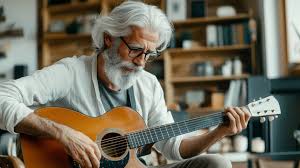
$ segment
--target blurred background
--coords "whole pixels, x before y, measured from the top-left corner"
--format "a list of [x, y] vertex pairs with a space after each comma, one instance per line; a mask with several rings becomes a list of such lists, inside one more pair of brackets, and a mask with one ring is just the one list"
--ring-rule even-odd
[[[208, 149], [206, 153], [220, 153], [229, 158], [235, 168], [255, 167], [260, 168], [290, 167], [295, 168], [299, 167], [300, 153], [299, 149], [300, 133], [300, 107], [299, 103], [300, 97], [300, 21], [300, 0], [144, 0], [143, 2], [154, 5], [162, 9], [174, 25], [175, 30], [169, 47], [159, 58], [146, 66], [146, 70], [157, 76], [165, 92], [166, 102], [176, 121], [182, 120], [222, 111], [227, 106], [243, 106], [254, 100], [270, 95], [274, 95], [278, 99], [281, 106], [281, 116], [272, 122], [268, 121], [261, 123], [259, 119], [254, 119], [249, 123], [249, 127], [239, 135], [225, 138]], [[0, 0], [0, 81], [15, 79], [28, 75], [65, 57], [85, 55], [92, 55], [94, 51], [91, 41], [90, 32], [96, 17], [101, 13], [106, 14], [123, 1], [118, 0]], [[0, 154], [16, 156], [17, 140], [15, 136], [2, 131], [0, 138]], [[153, 149], [151, 165], [171, 163]], [[201, 134], [213, 128], [207, 128], [196, 133]]]

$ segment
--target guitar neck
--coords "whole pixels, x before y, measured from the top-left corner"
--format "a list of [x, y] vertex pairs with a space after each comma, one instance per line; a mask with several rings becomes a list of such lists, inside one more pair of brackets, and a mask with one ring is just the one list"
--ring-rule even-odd
[[226, 120], [228, 120], [227, 116], [222, 112], [218, 112], [212, 114], [183, 121], [175, 123], [164, 125], [146, 129], [141, 131], [129, 133], [127, 136], [128, 144], [130, 148], [135, 148], [160, 141], [191, 132], [201, 129], [206, 128], [220, 124], [226, 122]]

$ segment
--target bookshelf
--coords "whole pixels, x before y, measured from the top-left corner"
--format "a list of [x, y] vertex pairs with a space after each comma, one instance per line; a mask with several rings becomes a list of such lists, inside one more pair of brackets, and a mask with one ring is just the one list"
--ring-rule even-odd
[[181, 21], [176, 21], [173, 23], [175, 28], [185, 27], [190, 26], [195, 27], [201, 25], [226, 23], [234, 23], [247, 20], [251, 17], [249, 16], [251, 15], [242, 13], [235, 16], [222, 17], [222, 18], [215, 16], [206, 17], [200, 18], [191, 18]]
[[[204, 17], [190, 18], [173, 22], [175, 30], [174, 34], [176, 47], [174, 48], [170, 48], [164, 52], [164, 84], [166, 97], [166, 101], [169, 107], [173, 107], [175, 103], [178, 105], [185, 101], [188, 92], [201, 90], [205, 92], [205, 103], [198, 107], [189, 107], [185, 110], [189, 115], [190, 117], [194, 117], [205, 114], [222, 111], [224, 108], [213, 107], [213, 103], [212, 94], [217, 93], [226, 93], [230, 86], [230, 82], [233, 80], [245, 80], [251, 75], [257, 73], [258, 66], [256, 63], [256, 28], [250, 27], [256, 24], [252, 7], [247, 1], [236, 3], [236, 1], [221, 2], [216, 0], [212, 1], [205, 1], [207, 9], [212, 3], [214, 6], [225, 3], [232, 5], [237, 9], [242, 6], [235, 16], [220, 17], [210, 14]], [[241, 62], [243, 68], [241, 73], [227, 75], [217, 72], [227, 60], [234, 60], [237, 59]], [[222, 39], [222, 44], [218, 36], [217, 44], [212, 46], [208, 45], [206, 32], [207, 26], [215, 25], [217, 31], [217, 35], [222, 34], [224, 39]], [[195, 72], [198, 65], [201, 65], [208, 62], [211, 64], [214, 72], [208, 75], [200, 74]], [[190, 40], [198, 44], [187, 48], [183, 48], [180, 43], [182, 43], [182, 37], [184, 32], [188, 32], [190, 35], [189, 41]], [[219, 33], [219, 28], [227, 31], [229, 30], [231, 34], [229, 36], [223, 32]], [[227, 38], [231, 38], [229, 42]]]
[[217, 77], [217, 75], [206, 77], [199, 77], [195, 76], [187, 77], [176, 77], [172, 78], [171, 82], [175, 84], [178, 84], [182, 83], [182, 84], [186, 83], [197, 82], [218, 82], [232, 80], [245, 79], [250, 75], [246, 74], [243, 74], [241, 75], [224, 76], [218, 75]]
[[76, 2], [71, 3], [73, 2], [70, 3], [58, 5], [53, 5], [48, 7], [48, 12], [52, 15], [65, 14], [77, 12], [79, 11], [84, 12], [93, 10], [97, 10], [101, 8], [101, 4], [100, 1], [96, 2], [91, 1], [83, 2], [78, 2], [74, 1]]
[[233, 54], [236, 53], [243, 51], [246, 51], [251, 49], [251, 45], [233, 45], [231, 46], [213, 47], [202, 47], [187, 49], [180, 48], [176, 48], [168, 49], [168, 52], [173, 55], [181, 55], [197, 53], [196, 54], [202, 53], [203, 54], [209, 52], [209, 53], [214, 52], [229, 52]]
[[91, 38], [90, 34], [83, 34], [85, 33], [78, 34], [74, 34], [58, 33], [47, 33], [46, 35], [45, 33], [45, 37], [44, 40], [47, 41], [61, 41], [78, 40], [89, 40]]

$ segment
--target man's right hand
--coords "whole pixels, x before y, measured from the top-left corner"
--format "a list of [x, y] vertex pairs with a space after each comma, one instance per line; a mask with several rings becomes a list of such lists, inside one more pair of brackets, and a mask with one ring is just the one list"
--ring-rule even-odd
[[66, 152], [78, 163], [84, 168], [99, 168], [100, 164], [101, 154], [99, 149], [96, 143], [92, 141], [89, 137], [82, 133], [73, 129], [68, 127], [64, 127], [60, 133], [58, 139], [65, 147]]
[[78, 163], [84, 168], [86, 167], [91, 168], [99, 168], [100, 163], [101, 155], [100, 151], [96, 143], [92, 141], [89, 137], [82, 133], [71, 128], [46, 119], [39, 116], [34, 113], [31, 113], [15, 126], [15, 132], [22, 133], [35, 136], [42, 137], [54, 138], [64, 145], [66, 152]]

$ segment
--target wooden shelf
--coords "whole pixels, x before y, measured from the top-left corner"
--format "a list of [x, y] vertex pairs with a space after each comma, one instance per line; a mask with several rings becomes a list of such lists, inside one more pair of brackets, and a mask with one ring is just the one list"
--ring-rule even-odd
[[4, 22], [6, 19], [6, 17], [4, 16], [0, 16], [0, 22]]
[[74, 34], [58, 33], [48, 33], [46, 34], [45, 35], [44, 40], [47, 41], [56, 41], [60, 40], [58, 41], [69, 40], [78, 40], [87, 39], [91, 39], [91, 35], [89, 34]]
[[168, 49], [167, 51], [172, 55], [173, 54], [183, 55], [184, 54], [198, 53], [211, 52], [228, 52], [241, 51], [245, 50], [246, 51], [251, 49], [251, 45], [230, 45], [230, 46], [212, 47], [202, 47], [189, 49], [177, 48]]
[[23, 35], [23, 29], [15, 29], [13, 30], [8, 30], [1, 32], [0, 33], [0, 38], [15, 37], [22, 37]]
[[219, 17], [215, 16], [211, 17], [195, 18], [188, 19], [180, 21], [177, 21], [173, 22], [173, 23], [176, 28], [181, 27], [186, 27], [195, 26], [211, 24], [231, 23], [239, 22], [247, 20], [250, 18], [250, 15], [241, 13], [235, 16], [227, 17]]
[[171, 82], [174, 83], [182, 83], [199, 82], [215, 82], [222, 81], [235, 80], [248, 78], [250, 76], [247, 74], [241, 74], [243, 75], [233, 76], [215, 76], [201, 77], [197, 76], [185, 77], [177, 77], [171, 78]]
[[[48, 8], [49, 13], [52, 14], [60, 14], [74, 12], [80, 12], [93, 10], [97, 10], [101, 9], [100, 4], [99, 2], [75, 2], [77, 3], [72, 3], [57, 5], [50, 5]], [[99, 11], [98, 11], [99, 13], [101, 12]]]

